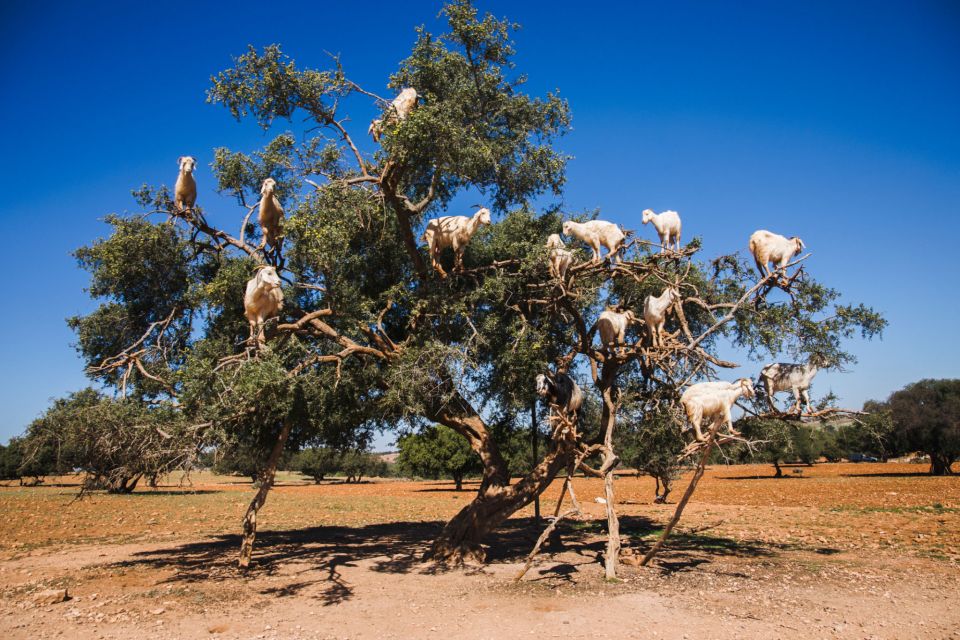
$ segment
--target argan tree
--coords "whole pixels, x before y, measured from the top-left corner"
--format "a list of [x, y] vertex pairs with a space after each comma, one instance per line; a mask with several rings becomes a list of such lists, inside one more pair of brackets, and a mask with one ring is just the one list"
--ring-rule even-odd
[[[382, 90], [358, 87], [335, 58], [327, 71], [300, 67], [276, 46], [248, 50], [214, 78], [207, 101], [224, 106], [238, 119], [252, 119], [274, 136], [260, 151], [217, 149], [212, 167], [218, 190], [239, 202], [235, 222], [219, 227], [208, 222], [202, 206], [178, 210], [165, 187], [144, 186], [134, 194], [144, 210], [139, 216], [109, 219], [115, 232], [78, 255], [94, 277], [93, 295], [104, 298], [99, 310], [74, 321], [92, 376], [149, 402], [174, 401], [183, 421], [210, 442], [226, 439], [262, 448], [267, 462], [263, 481], [246, 514], [240, 566], [250, 563], [258, 511], [263, 505], [283, 449], [326, 432], [346, 437], [375, 425], [440, 424], [462, 436], [479, 458], [481, 481], [477, 496], [449, 522], [432, 545], [432, 556], [439, 561], [482, 560], [484, 536], [541, 493], [560, 471], [581, 467], [606, 478], [610, 535], [606, 573], [615, 574], [619, 541], [611, 472], [619, 462], [612, 443], [621, 402], [628, 397], [638, 413], [673, 411], [683, 386], [736, 365], [715, 355], [722, 339], [752, 354], [817, 354], [831, 367], [851, 361], [841, 341], [855, 332], [870, 336], [882, 329], [883, 320], [865, 307], [837, 304], [838, 294], [812, 280], [798, 263], [761, 279], [736, 255], [698, 262], [699, 243], [662, 254], [645, 242], [631, 241], [618, 264], [590, 262], [582, 248], [563, 282], [550, 277], [544, 241], [560, 230], [562, 215], [548, 201], [563, 190], [567, 157], [553, 146], [571, 123], [567, 103], [557, 95], [529, 96], [512, 62], [511, 23], [481, 15], [464, 0], [444, 6], [449, 32], [437, 36], [420, 27], [410, 53]], [[599, 416], [587, 412], [577, 425], [551, 421], [552, 438], [533, 468], [512, 483], [501, 437], [529, 425], [534, 376], [553, 367], [569, 371], [593, 397]], [[458, 195], [493, 209], [495, 223], [473, 236], [461, 268], [444, 278], [433, 271], [419, 238], [428, 218], [448, 213]], [[642, 327], [634, 327], [627, 345], [615, 350], [594, 346], [595, 320], [606, 304], [639, 309], [645, 297], [671, 284], [683, 295], [669, 319], [664, 346], [652, 347]], [[267, 261], [276, 266], [285, 283], [283, 314], [266, 325], [266, 346], [251, 344], [242, 305], [245, 282]], [[262, 180], [272, 176], [287, 215], [281, 252], [258, 250], [260, 229], [251, 221]], [[363, 136], [366, 125], [348, 119], [349, 108], [362, 99], [384, 108], [382, 137], [376, 146]], [[406, 86], [417, 89], [419, 104], [404, 120], [390, 116], [388, 100]], [[277, 130], [285, 121], [306, 121], [311, 126], [304, 137]]]
[[896, 435], [906, 450], [922, 451], [928, 455], [931, 463], [930, 470], [931, 475], [950, 475], [954, 473], [951, 465], [960, 458], [960, 379], [925, 379], [908, 385], [892, 394], [887, 402]]

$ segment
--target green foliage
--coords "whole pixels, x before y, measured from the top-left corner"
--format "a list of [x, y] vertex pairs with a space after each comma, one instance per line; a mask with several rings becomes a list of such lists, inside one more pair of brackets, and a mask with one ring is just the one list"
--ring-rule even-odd
[[56, 452], [52, 446], [40, 447], [35, 451], [30, 451], [30, 443], [24, 438], [16, 437], [11, 439], [6, 446], [0, 445], [0, 480], [9, 480], [20, 479], [22, 484], [24, 478], [31, 478], [38, 481], [43, 477], [57, 472]]
[[51, 450], [56, 452], [58, 470], [65, 472], [76, 470], [86, 473], [90, 486], [103, 486], [111, 492], [127, 493], [133, 490], [140, 478], [162, 474], [177, 468], [184, 468], [196, 455], [193, 434], [174, 407], [166, 405], [148, 405], [135, 399], [112, 399], [89, 388], [55, 401], [52, 407], [28, 427], [24, 443], [26, 451], [25, 462], [30, 463], [48, 456]]
[[388, 464], [377, 455], [363, 450], [352, 449], [341, 453], [339, 461], [339, 471], [347, 476], [347, 482], [360, 482], [364, 476], [384, 477], [388, 474]]
[[897, 436], [907, 450], [919, 450], [925, 452], [931, 459], [931, 475], [945, 475], [953, 473], [951, 465], [960, 458], [960, 379], [925, 379], [911, 384], [892, 394], [887, 402]]
[[318, 483], [341, 469], [341, 458], [340, 453], [328, 447], [307, 448], [298, 452], [291, 458], [290, 468], [299, 472], [311, 478]]
[[408, 475], [434, 479], [450, 477], [455, 481], [457, 490], [462, 490], [462, 481], [466, 475], [479, 473], [482, 469], [478, 456], [470, 447], [464, 438], [451, 429], [440, 424], [425, 429], [420, 433], [412, 433], [400, 436], [397, 442], [399, 453], [397, 461], [400, 472]]
[[741, 460], [765, 461], [774, 464], [778, 478], [782, 475], [780, 463], [800, 463], [811, 465], [823, 457], [829, 460], [837, 460], [840, 456], [840, 449], [835, 431], [830, 427], [820, 424], [806, 424], [795, 421], [753, 417], [737, 420], [736, 427], [748, 439], [758, 441], [752, 448], [742, 447], [737, 450], [737, 454]]
[[389, 81], [391, 88], [416, 87], [423, 103], [400, 127], [388, 132], [383, 145], [384, 152], [403, 163], [416, 197], [422, 197], [435, 172], [440, 176], [437, 189], [440, 204], [446, 204], [458, 190], [468, 186], [483, 191], [493, 188], [494, 204], [499, 210], [527, 200], [548, 188], [558, 194], [565, 180], [566, 157], [550, 148], [550, 141], [567, 131], [570, 123], [569, 106], [555, 92], [540, 100], [521, 93], [526, 78], [512, 73], [514, 51], [509, 35], [518, 26], [489, 15], [479, 18], [477, 11], [468, 1], [454, 1], [444, 7], [451, 32], [437, 37], [420, 27], [412, 52]]
[[[126, 218], [110, 215], [105, 220], [114, 229], [111, 235], [75, 252], [79, 265], [91, 273], [90, 295], [106, 301], [90, 315], [70, 318], [67, 323], [78, 335], [77, 348], [87, 362], [92, 378], [119, 386], [127, 368], [96, 369], [135, 343], [152, 328], [156, 329], [148, 347], [140, 360], [147, 371], [161, 378], [170, 363], [182, 360], [191, 329], [190, 315], [186, 311], [193, 304], [192, 285], [199, 276], [200, 264], [192, 260], [193, 252], [182, 231], [172, 225], [155, 225], [141, 217]], [[137, 375], [130, 378], [131, 386], [141, 397], [156, 397], [164, 391], [163, 385], [144, 376]]]

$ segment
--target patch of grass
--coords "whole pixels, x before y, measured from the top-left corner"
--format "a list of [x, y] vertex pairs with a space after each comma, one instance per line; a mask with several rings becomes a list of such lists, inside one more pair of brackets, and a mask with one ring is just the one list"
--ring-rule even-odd
[[931, 514], [935, 515], [947, 513], [956, 513], [960, 512], [960, 508], [950, 507], [946, 507], [939, 503], [935, 503], [929, 506], [923, 505], [917, 506], [895, 507], [869, 506], [844, 506], [832, 507], [829, 511], [835, 513], [845, 513], [864, 514], [881, 513], [904, 514], [914, 513], [921, 514]]

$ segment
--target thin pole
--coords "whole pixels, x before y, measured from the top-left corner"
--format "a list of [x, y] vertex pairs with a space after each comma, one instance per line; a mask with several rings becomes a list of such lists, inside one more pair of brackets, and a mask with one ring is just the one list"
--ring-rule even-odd
[[[532, 457], [533, 465], [537, 465], [538, 455], [538, 431], [536, 405], [536, 398], [534, 398], [531, 404], [531, 437]], [[539, 492], [535, 498], [534, 508], [535, 506], [535, 521], [538, 528], [541, 523], [540, 500]]]
[[646, 566], [649, 562], [663, 546], [665, 541], [679, 520], [686, 505], [693, 493], [704, 472], [707, 460], [716, 442], [716, 434], [719, 423], [713, 427], [704, 448], [703, 452], [696, 470], [683, 496], [677, 506], [674, 515], [668, 523], [660, 537], [655, 544], [647, 553], [640, 562], [640, 566]]

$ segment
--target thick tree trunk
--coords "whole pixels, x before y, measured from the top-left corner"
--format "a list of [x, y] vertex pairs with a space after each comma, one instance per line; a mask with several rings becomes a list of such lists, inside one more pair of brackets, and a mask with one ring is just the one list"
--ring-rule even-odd
[[513, 485], [490, 484], [481, 488], [476, 498], [451, 519], [433, 544], [429, 557], [437, 561], [448, 564], [473, 563], [483, 563], [485, 556], [481, 543], [486, 536], [514, 513], [534, 500], [551, 482], [559, 471], [565, 468], [574, 457], [575, 451], [571, 446], [549, 452], [532, 472]]
[[459, 474], [453, 474], [453, 478], [455, 482], [455, 487], [456, 491], [462, 491], [462, 487], [463, 475], [458, 473]]
[[292, 427], [292, 420], [288, 418], [283, 424], [281, 431], [268, 459], [265, 467], [260, 476], [260, 486], [255, 496], [248, 507], [243, 520], [243, 535], [238, 562], [239, 568], [244, 569], [250, 566], [257, 529], [257, 513], [265, 502], [269, 491], [274, 483], [277, 467]]
[[142, 476], [142, 474], [138, 474], [131, 477], [124, 477], [116, 478], [110, 481], [107, 490], [108, 493], [115, 494], [127, 494], [132, 493]]
[[777, 478], [781, 478], [783, 474], [782, 473], [782, 468], [781, 468], [778, 460], [773, 460], [773, 464], [775, 468], [775, 477]]
[[492, 487], [501, 487], [509, 484], [508, 468], [495, 441], [486, 426], [483, 420], [470, 404], [457, 392], [445, 403], [434, 399], [432, 405], [428, 407], [427, 418], [433, 420], [458, 432], [467, 439], [471, 447], [479, 456], [484, 470], [481, 482], [481, 493]]
[[937, 452], [928, 452], [931, 461], [930, 474], [939, 476], [948, 475], [954, 475], [951, 467], [953, 460], [949, 455]]

